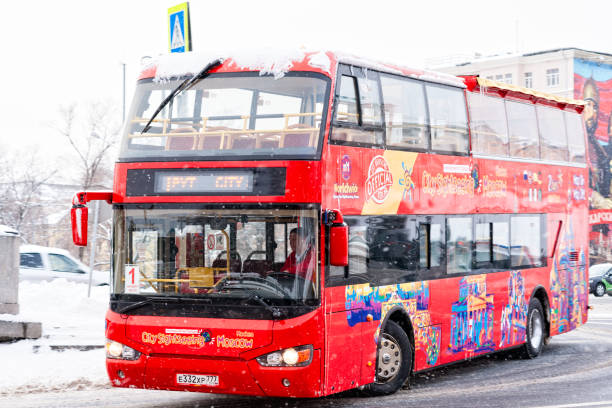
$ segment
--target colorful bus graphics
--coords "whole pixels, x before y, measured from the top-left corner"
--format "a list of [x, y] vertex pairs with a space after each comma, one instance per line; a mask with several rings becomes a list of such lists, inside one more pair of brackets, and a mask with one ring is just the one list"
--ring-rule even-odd
[[588, 293], [586, 274], [586, 259], [584, 247], [576, 248], [573, 227], [571, 220], [560, 241], [560, 247], [555, 258], [550, 280], [551, 304], [551, 332], [556, 333], [562, 333], [575, 328], [586, 322], [586, 308]]
[[377, 345], [382, 324], [388, 312], [398, 307], [405, 311], [410, 317], [415, 331], [415, 352], [426, 354], [426, 360], [429, 365], [435, 365], [440, 351], [440, 327], [432, 327], [431, 317], [429, 311], [429, 282], [415, 282], [372, 288], [369, 284], [363, 285], [351, 285], [346, 287], [346, 294], [347, 322], [351, 326], [368, 321], [368, 316], [378, 323], [373, 340]]
[[499, 344], [500, 347], [517, 344], [524, 341], [526, 332], [526, 323], [528, 307], [525, 295], [525, 291], [524, 280], [520, 271], [511, 271], [508, 280], [508, 296], [507, 303], [502, 311], [501, 326], [501, 340]]
[[484, 274], [462, 278], [459, 283], [459, 299], [452, 306], [452, 312], [450, 349], [454, 354], [464, 350], [469, 355], [493, 351], [495, 347], [493, 338], [494, 326], [494, 309], [493, 294], [487, 293], [486, 278]]

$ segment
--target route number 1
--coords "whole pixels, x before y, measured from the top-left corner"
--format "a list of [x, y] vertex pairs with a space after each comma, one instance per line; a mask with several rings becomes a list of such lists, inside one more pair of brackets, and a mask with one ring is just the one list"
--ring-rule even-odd
[[138, 265], [133, 265], [125, 264], [125, 284], [124, 293], [138, 294], [140, 290], [140, 274]]

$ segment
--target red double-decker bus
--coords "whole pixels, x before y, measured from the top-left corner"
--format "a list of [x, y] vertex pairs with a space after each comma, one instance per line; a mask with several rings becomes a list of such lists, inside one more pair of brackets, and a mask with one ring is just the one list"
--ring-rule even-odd
[[108, 374], [114, 386], [272, 396], [317, 397], [359, 387], [374, 395], [394, 393], [416, 372], [508, 348], [520, 348], [526, 357], [536, 357], [550, 337], [571, 330], [587, 321], [586, 275], [588, 235], [585, 137], [580, 114], [584, 104], [474, 77], [459, 78], [384, 64], [329, 52], [302, 52], [260, 59], [240, 55], [215, 61], [192, 54], [163, 57], [141, 73], [125, 130], [112, 192], [77, 193], [73, 203], [74, 242], [86, 245], [87, 201], [108, 200], [114, 207], [112, 290], [106, 324]]

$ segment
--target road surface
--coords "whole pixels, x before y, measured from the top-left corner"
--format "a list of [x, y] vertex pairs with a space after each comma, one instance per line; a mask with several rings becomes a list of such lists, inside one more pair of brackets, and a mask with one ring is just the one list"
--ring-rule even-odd
[[538, 359], [532, 360], [515, 359], [506, 354], [484, 357], [415, 376], [411, 382], [411, 387], [388, 397], [367, 398], [351, 393], [313, 400], [302, 400], [224, 396], [204, 394], [107, 388], [102, 389], [19, 395], [15, 395], [0, 399], [0, 407], [24, 408], [28, 407], [47, 407], [70, 408], [76, 407], [185, 408], [260, 408], [369, 407], [512, 407], [612, 407], [612, 387], [608, 385], [612, 378], [612, 297], [595, 298], [591, 294], [589, 301], [594, 308], [589, 315], [589, 323], [573, 332], [554, 337]]

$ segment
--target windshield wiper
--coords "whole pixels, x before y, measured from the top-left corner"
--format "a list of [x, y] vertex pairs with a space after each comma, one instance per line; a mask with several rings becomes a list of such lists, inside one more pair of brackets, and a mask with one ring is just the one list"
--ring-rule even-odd
[[119, 314], [123, 314], [129, 311], [137, 309], [148, 304], [160, 302], [171, 302], [175, 303], [181, 301], [181, 299], [176, 297], [147, 297], [145, 300], [131, 304], [118, 311]]
[[150, 128], [150, 124], [155, 118], [171, 100], [181, 92], [188, 89], [200, 80], [208, 76], [210, 71], [223, 63], [223, 59], [216, 59], [207, 65], [197, 74], [191, 78], [187, 78], [164, 99], [160, 104], [141, 132], [141, 134], [146, 133]]
[[143, 306], [154, 303], [162, 303], [166, 302], [170, 303], [186, 303], [197, 302], [210, 303], [213, 301], [209, 298], [180, 297], [147, 297], [146, 299], [136, 303], [129, 305], [118, 311], [119, 314], [123, 314], [126, 312], [137, 309]]
[[247, 302], [251, 300], [254, 300], [264, 307], [267, 310], [271, 312], [274, 318], [280, 318], [281, 314], [280, 310], [276, 307], [270, 305], [254, 291], [250, 289], [243, 287], [235, 287], [237, 286], [232, 287], [226, 284], [221, 286], [221, 288], [229, 291], [234, 290], [239, 290], [244, 292], [248, 294], [248, 297], [243, 300], [243, 302]]
[[246, 303], [250, 300], [255, 300], [260, 304], [265, 307], [264, 308], [272, 313], [273, 318], [278, 318], [282, 315], [281, 314], [280, 310], [276, 307], [270, 305], [263, 300], [258, 294], [251, 290], [243, 288], [239, 289], [242, 290], [249, 294], [249, 295], [245, 300]]

